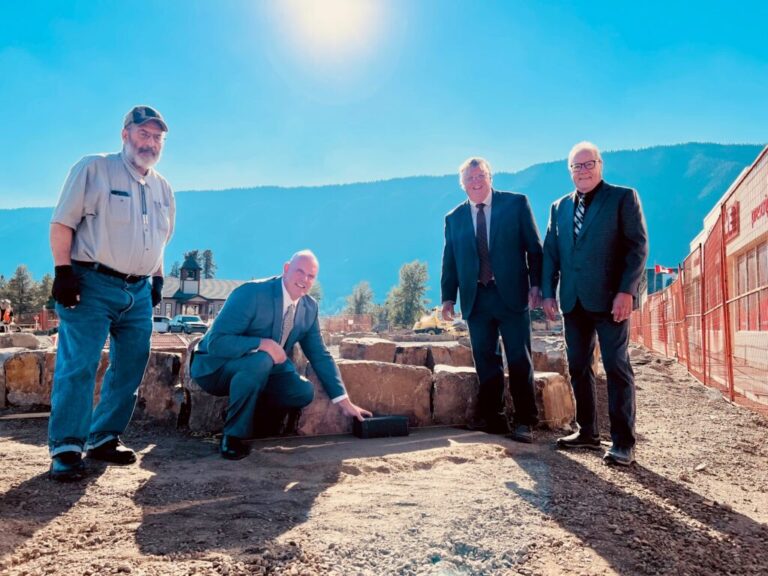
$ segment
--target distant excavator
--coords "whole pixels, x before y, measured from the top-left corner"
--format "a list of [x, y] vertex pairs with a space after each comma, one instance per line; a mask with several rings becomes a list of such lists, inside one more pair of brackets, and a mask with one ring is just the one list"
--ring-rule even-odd
[[443, 321], [441, 307], [434, 307], [430, 313], [421, 317], [414, 325], [412, 329], [415, 333], [438, 334], [446, 333], [458, 336], [462, 336], [468, 333], [466, 322], [458, 314], [453, 321]]

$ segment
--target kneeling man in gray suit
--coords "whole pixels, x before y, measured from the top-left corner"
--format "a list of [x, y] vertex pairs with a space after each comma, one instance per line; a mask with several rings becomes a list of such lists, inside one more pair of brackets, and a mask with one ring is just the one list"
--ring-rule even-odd
[[345, 415], [361, 420], [372, 413], [353, 404], [348, 397], [337, 366], [323, 342], [319, 327], [317, 302], [308, 294], [317, 276], [319, 265], [316, 257], [310, 250], [297, 252], [284, 266], [282, 276], [248, 282], [232, 292], [210, 330], [196, 347], [190, 374], [203, 389], [214, 395], [229, 396], [229, 404], [220, 449], [221, 455], [228, 459], [241, 459], [249, 454], [249, 446], [244, 440], [252, 436], [257, 403], [266, 402], [271, 406], [287, 408], [302, 408], [313, 400], [313, 384], [299, 375], [286, 353], [296, 342], [300, 345], [328, 395]]
[[544, 313], [553, 320], [557, 312], [556, 290], [558, 286], [563, 315], [570, 375], [576, 401], [577, 420], [581, 430], [557, 440], [558, 447], [600, 449], [596, 404], [595, 376], [592, 369], [592, 360], [597, 336], [607, 377], [608, 403], [612, 444], [603, 457], [607, 464], [630, 465], [634, 460], [635, 430], [635, 384], [627, 349], [629, 338], [629, 319], [633, 309], [637, 307], [638, 291], [648, 252], [648, 241], [645, 222], [637, 192], [633, 189], [609, 184], [602, 180], [602, 158], [596, 146], [586, 141], [575, 145], [569, 154], [568, 165], [576, 190], [557, 200], [552, 206], [544, 245], [543, 282]]

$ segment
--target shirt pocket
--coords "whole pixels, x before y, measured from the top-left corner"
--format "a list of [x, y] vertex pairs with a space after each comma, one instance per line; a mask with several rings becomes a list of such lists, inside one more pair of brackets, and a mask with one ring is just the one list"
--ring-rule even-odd
[[154, 212], [158, 230], [166, 236], [170, 228], [170, 216], [169, 218], [170, 207], [161, 201], [153, 201], [154, 208]]
[[131, 218], [131, 208], [132, 198], [130, 192], [115, 190], [111, 190], [109, 200], [109, 217], [110, 223], [126, 224], [130, 222]]

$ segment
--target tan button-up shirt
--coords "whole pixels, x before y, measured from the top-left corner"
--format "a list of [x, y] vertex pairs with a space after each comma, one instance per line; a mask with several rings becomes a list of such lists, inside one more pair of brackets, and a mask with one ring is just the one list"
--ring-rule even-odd
[[63, 187], [51, 221], [75, 229], [71, 253], [72, 259], [99, 263], [126, 274], [139, 275], [150, 275], [161, 265], [165, 246], [172, 235], [175, 217], [175, 202], [173, 192], [167, 181], [152, 168], [144, 177], [125, 161], [121, 153], [86, 156], [72, 168]]

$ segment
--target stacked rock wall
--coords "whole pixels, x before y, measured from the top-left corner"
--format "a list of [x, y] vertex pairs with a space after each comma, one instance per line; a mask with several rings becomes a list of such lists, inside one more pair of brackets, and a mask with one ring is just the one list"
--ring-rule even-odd
[[[454, 342], [399, 343], [377, 338], [347, 338], [339, 344], [340, 359], [338, 365], [351, 399], [357, 404], [377, 414], [407, 415], [411, 427], [467, 424], [475, 415], [479, 385], [469, 346]], [[222, 430], [228, 398], [211, 396], [188, 377], [189, 349], [185, 354], [153, 351], [139, 389], [135, 418], [152, 420], [188, 428], [193, 431], [210, 433]], [[37, 407], [49, 405], [55, 360], [55, 349], [2, 348], [0, 342], [0, 406]], [[533, 349], [536, 395], [542, 425], [551, 428], [563, 427], [574, 421], [575, 405], [568, 380], [564, 346], [558, 338], [542, 341], [534, 339]], [[351, 421], [332, 403], [298, 346], [291, 356], [299, 373], [313, 383], [316, 399], [298, 415], [278, 420], [282, 423], [274, 432], [308, 435], [347, 433], [351, 431]], [[94, 392], [94, 404], [98, 402], [100, 388], [108, 363], [108, 352], [104, 351], [99, 367]], [[509, 397], [507, 403], [510, 414], [513, 409]]]

